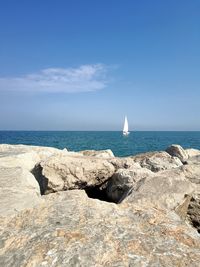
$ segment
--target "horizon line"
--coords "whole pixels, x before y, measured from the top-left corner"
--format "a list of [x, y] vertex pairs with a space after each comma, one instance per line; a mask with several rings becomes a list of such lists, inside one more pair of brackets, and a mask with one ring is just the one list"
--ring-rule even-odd
[[[26, 130], [22, 129], [18, 130], [9, 129], [4, 130], [0, 129], [0, 132], [124, 132], [121, 130], [37, 130]], [[200, 132], [200, 130], [136, 130], [130, 131], [132, 130], [128, 131], [132, 133], [135, 132]]]

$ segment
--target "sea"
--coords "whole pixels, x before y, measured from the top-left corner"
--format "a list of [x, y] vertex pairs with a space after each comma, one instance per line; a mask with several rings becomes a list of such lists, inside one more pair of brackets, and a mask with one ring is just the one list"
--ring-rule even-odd
[[200, 131], [138, 131], [130, 132], [129, 136], [123, 136], [122, 132], [116, 131], [0, 131], [0, 144], [19, 144], [54, 147], [61, 149], [66, 148], [70, 151], [93, 150], [98, 150], [111, 149], [115, 156], [128, 156], [150, 151], [162, 151], [172, 144], [178, 144], [185, 148], [193, 148], [200, 149]]

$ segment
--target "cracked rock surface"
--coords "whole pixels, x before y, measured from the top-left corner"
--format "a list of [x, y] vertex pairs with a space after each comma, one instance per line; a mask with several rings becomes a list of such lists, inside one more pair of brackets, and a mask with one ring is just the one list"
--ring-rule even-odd
[[114, 157], [111, 150], [72, 152], [50, 148], [17, 145], [0, 145], [0, 266], [5, 267], [75, 267], [137, 267], [146, 266], [159, 267], [190, 266], [199, 267], [200, 259], [200, 163], [200, 151], [191, 149], [184, 149], [178, 145], [178, 150], [182, 155], [186, 155], [187, 161], [183, 164], [177, 156], [173, 156], [166, 152], [150, 152], [124, 158]]

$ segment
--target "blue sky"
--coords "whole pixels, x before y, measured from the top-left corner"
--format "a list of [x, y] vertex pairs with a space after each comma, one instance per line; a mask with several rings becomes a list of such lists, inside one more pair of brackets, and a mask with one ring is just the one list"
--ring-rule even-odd
[[189, 0], [139, 0], [50, 0], [46, 1], [32, 0], [1, 0], [0, 9], [0, 130], [121, 130], [125, 114], [129, 117], [130, 130], [200, 130], [200, 0]]

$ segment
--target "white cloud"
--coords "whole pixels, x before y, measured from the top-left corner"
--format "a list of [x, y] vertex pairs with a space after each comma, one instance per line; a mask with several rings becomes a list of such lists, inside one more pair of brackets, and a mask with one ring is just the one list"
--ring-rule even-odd
[[92, 65], [83, 65], [77, 68], [52, 68], [44, 69], [36, 73], [32, 73], [17, 77], [0, 77], [0, 90], [8, 91], [47, 92], [61, 92], [68, 93], [83, 92], [87, 92], [99, 90], [105, 88], [107, 83], [106, 77], [107, 67], [102, 64], [96, 64]]

